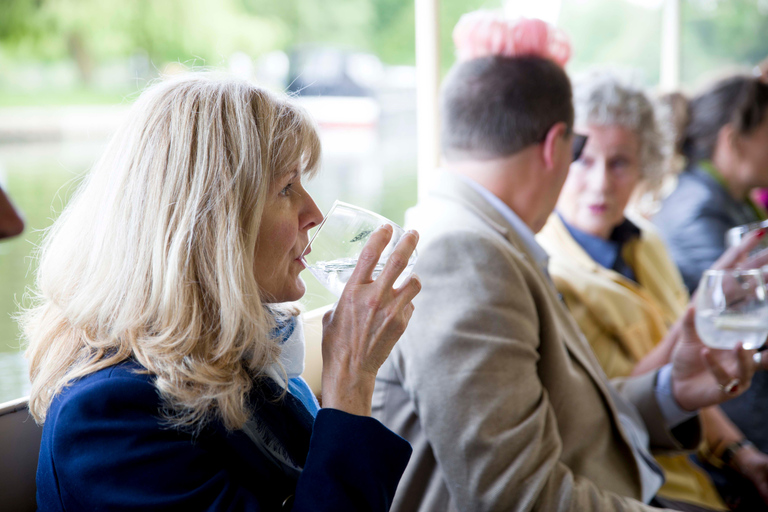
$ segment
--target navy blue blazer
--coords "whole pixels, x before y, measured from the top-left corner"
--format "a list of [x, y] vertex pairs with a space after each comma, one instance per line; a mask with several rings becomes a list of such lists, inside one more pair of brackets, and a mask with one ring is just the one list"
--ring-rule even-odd
[[40, 511], [107, 510], [262, 511], [288, 509], [296, 511], [387, 511], [411, 453], [410, 445], [373, 418], [357, 416], [331, 409], [321, 409], [315, 420], [290, 393], [281, 400], [274, 399], [280, 393], [276, 385], [262, 384], [249, 395], [257, 420], [277, 436], [290, 457], [304, 468], [300, 474], [283, 471], [242, 431], [227, 432], [221, 423], [213, 422], [196, 436], [166, 426], [159, 415], [161, 401], [151, 375], [138, 373], [143, 368], [131, 360], [84, 377], [71, 384], [53, 400], [44, 425], [37, 475], [37, 503]]

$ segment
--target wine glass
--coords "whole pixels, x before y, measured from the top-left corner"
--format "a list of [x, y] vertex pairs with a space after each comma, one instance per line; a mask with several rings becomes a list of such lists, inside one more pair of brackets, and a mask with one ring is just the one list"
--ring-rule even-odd
[[[726, 247], [733, 247], [739, 245], [744, 238], [748, 234], [760, 229], [764, 229], [768, 228], [768, 220], [765, 221], [755, 222], [742, 225], [729, 229], [726, 233], [725, 238]], [[768, 247], [768, 236], [767, 238], [762, 239], [750, 253], [750, 255], [754, 255]]]
[[[382, 225], [389, 224], [393, 229], [392, 238], [384, 250], [373, 272], [373, 279], [377, 278], [399, 241], [405, 233], [404, 229], [381, 215], [347, 203], [336, 201], [320, 225], [316, 229], [302, 255], [302, 261], [315, 278], [334, 295], [340, 297], [344, 287], [350, 278], [363, 248], [373, 232]], [[418, 253], [414, 250], [405, 269], [394, 283], [395, 287], [399, 286], [412, 272]]]
[[747, 349], [757, 349], [763, 345], [768, 335], [768, 299], [762, 272], [757, 268], [747, 270], [707, 270], [703, 274], [696, 293], [696, 311], [695, 322], [697, 333], [705, 345], [717, 349], [730, 349], [741, 343]]

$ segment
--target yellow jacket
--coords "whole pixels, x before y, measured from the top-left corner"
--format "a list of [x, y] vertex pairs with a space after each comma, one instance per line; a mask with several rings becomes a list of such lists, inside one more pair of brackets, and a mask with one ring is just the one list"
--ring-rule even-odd
[[[629, 375], [636, 364], [662, 340], [669, 328], [684, 312], [689, 298], [679, 272], [670, 258], [662, 241], [648, 221], [633, 217], [629, 219], [641, 229], [641, 236], [625, 244], [622, 250], [622, 257], [635, 273], [637, 283], [595, 262], [570, 234], [558, 215], [553, 213], [536, 239], [550, 255], [549, 272], [564, 301], [592, 347], [601, 365], [610, 379]], [[683, 455], [672, 456], [657, 454], [656, 458], [665, 471], [667, 481], [659, 492], [660, 496], [721, 510], [727, 509], [708, 477]]]

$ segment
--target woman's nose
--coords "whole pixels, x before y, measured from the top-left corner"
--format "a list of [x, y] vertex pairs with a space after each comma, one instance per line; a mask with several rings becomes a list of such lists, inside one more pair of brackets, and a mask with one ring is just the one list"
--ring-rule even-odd
[[604, 162], [597, 162], [592, 170], [589, 182], [590, 182], [590, 189], [597, 191], [604, 191], [609, 187], [610, 179], [607, 167]]
[[306, 203], [304, 208], [305, 212], [302, 216], [301, 228], [304, 230], [308, 230], [318, 225], [323, 219], [323, 214], [318, 207], [310, 195], [308, 193], [305, 195], [306, 199]]

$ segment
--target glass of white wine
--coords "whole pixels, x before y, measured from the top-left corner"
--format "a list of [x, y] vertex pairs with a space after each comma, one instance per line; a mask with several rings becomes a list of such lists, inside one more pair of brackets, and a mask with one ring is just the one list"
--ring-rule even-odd
[[[381, 215], [347, 203], [336, 201], [312, 236], [307, 247], [303, 252], [302, 261], [315, 278], [334, 295], [340, 297], [345, 285], [351, 276], [363, 248], [373, 232], [381, 225], [388, 224], [393, 227], [393, 236], [381, 255], [373, 273], [373, 279], [377, 278], [399, 241], [405, 233], [404, 229]], [[418, 253], [414, 250], [405, 269], [394, 283], [395, 287], [399, 286], [412, 272]]]
[[756, 349], [761, 347], [768, 336], [768, 299], [763, 274], [759, 268], [747, 270], [707, 270], [703, 274], [696, 293], [696, 311], [695, 322], [697, 333], [705, 345], [717, 349], [731, 349], [740, 343], [747, 349]]

